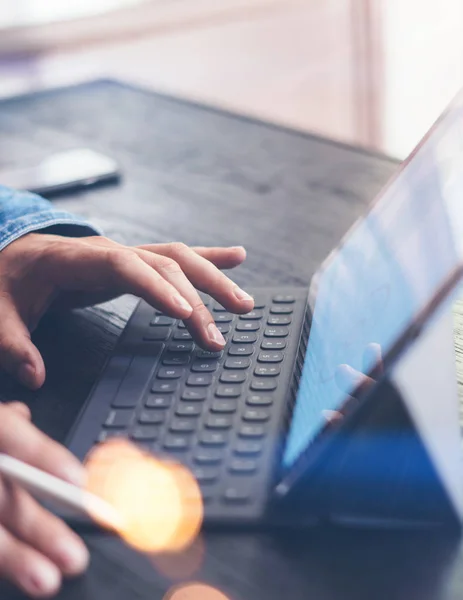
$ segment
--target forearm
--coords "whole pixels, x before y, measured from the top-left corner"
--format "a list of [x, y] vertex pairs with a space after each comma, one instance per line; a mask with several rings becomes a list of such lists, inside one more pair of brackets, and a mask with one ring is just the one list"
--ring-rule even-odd
[[79, 237], [97, 235], [101, 232], [81, 218], [64, 211], [55, 210], [52, 204], [39, 196], [26, 192], [20, 192], [0, 185], [0, 251], [17, 239], [30, 232], [46, 231], [60, 235]]

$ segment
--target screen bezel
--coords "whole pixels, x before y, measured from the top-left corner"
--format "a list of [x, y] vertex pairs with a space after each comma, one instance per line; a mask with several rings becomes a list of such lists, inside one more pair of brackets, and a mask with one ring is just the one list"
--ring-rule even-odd
[[[426, 324], [436, 312], [443, 302], [449, 298], [456, 289], [463, 278], [463, 258], [460, 263], [452, 270], [424, 307], [418, 311], [383, 357], [384, 377], [388, 375], [392, 367], [414, 341], [418, 338]], [[396, 171], [370, 204], [364, 215], [357, 219], [342, 238], [340, 242], [330, 253], [317, 270], [311, 280], [308, 297], [307, 310], [314, 314], [319, 279], [327, 268], [335, 259], [339, 250], [343, 247], [345, 242], [361, 224], [365, 218], [412, 161], [431, 136], [436, 132], [443, 121], [456, 109], [463, 106], [463, 91], [460, 91], [438, 118], [410, 154], [398, 167]], [[307, 470], [315, 463], [324, 446], [322, 442], [327, 440], [327, 433], [336, 429], [328, 422], [309, 442], [305, 448], [290, 466], [285, 466], [282, 461], [290, 430], [291, 424], [288, 426], [276, 480], [276, 489], [285, 494], [289, 492], [293, 485], [307, 474]], [[339, 410], [347, 415], [338, 428], [349, 426], [349, 414], [355, 412], [371, 397], [371, 392], [358, 396], [354, 391], [353, 395], [347, 396]], [[372, 377], [374, 368], [365, 375]], [[305, 352], [310, 349], [310, 338]], [[294, 415], [294, 405], [292, 411], [292, 419]]]

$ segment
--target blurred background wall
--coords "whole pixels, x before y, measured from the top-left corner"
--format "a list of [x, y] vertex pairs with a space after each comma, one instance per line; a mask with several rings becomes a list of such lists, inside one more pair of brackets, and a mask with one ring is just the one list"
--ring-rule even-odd
[[7, 95], [99, 77], [115, 77], [163, 91], [330, 136], [351, 143], [364, 145], [400, 157], [405, 156], [463, 83], [463, 0], [65, 0], [0, 0], [0, 95]]

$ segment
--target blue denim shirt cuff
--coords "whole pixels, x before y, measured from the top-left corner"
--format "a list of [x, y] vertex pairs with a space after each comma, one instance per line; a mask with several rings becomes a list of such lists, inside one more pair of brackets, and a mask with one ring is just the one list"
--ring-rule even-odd
[[91, 225], [83, 218], [73, 215], [65, 211], [55, 210], [51, 203], [37, 195], [27, 192], [20, 192], [0, 185], [0, 251], [17, 239], [28, 233], [47, 230], [51, 233], [62, 235], [77, 237], [96, 235], [101, 235], [102, 231], [98, 228]]

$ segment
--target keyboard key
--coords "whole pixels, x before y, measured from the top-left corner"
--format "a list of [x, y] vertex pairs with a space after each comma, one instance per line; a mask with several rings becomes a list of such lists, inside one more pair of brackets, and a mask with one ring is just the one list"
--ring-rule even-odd
[[190, 374], [186, 382], [187, 386], [208, 386], [212, 384], [213, 379], [212, 375], [208, 374]]
[[186, 329], [186, 325], [183, 321], [179, 321], [179, 322], [177, 326], [178, 329], [180, 330], [184, 330]]
[[262, 311], [257, 310], [253, 310], [248, 313], [243, 315], [240, 315], [240, 320], [245, 320], [243, 321], [252, 320], [257, 320], [262, 319], [263, 315]]
[[206, 427], [209, 429], [229, 429], [232, 425], [233, 421], [233, 417], [229, 416], [222, 416], [210, 415], [206, 422]]
[[211, 468], [195, 467], [192, 471], [193, 475], [199, 483], [212, 483], [218, 478], [219, 472], [216, 468]]
[[154, 408], [159, 409], [170, 408], [172, 401], [172, 395], [152, 395], [148, 396], [145, 402], [145, 406], [148, 408]]
[[196, 430], [197, 424], [195, 420], [191, 419], [174, 419], [169, 428], [171, 432], [182, 433], [190, 433]]
[[272, 396], [268, 395], [264, 395], [254, 394], [247, 397], [246, 403], [251, 406], [268, 406], [272, 405], [273, 401], [273, 400]]
[[283, 294], [279, 294], [273, 297], [273, 302], [277, 304], [291, 304], [295, 302], [295, 297], [292, 295]]
[[233, 320], [233, 315], [225, 312], [226, 313], [218, 313], [214, 315], [214, 319], [216, 323], [231, 323]]
[[215, 359], [205, 359], [203, 360], [195, 360], [192, 365], [191, 370], [194, 372], [215, 372], [218, 366], [218, 361]]
[[143, 341], [164, 341], [168, 339], [170, 335], [171, 330], [168, 328], [160, 327], [146, 332], [143, 336]]
[[284, 355], [282, 352], [261, 352], [258, 356], [257, 361], [263, 363], [279, 363], [283, 361]]
[[224, 491], [223, 497], [224, 501], [228, 503], [245, 503], [249, 502], [251, 498], [250, 493], [246, 490], [235, 487], [229, 487]]
[[104, 425], [107, 428], [126, 428], [132, 420], [133, 412], [132, 410], [125, 410], [111, 410], [109, 413]]
[[164, 448], [170, 450], [184, 450], [188, 449], [191, 441], [183, 436], [169, 435], [165, 439], [163, 445]]
[[219, 358], [223, 355], [223, 351], [212, 352], [206, 350], [198, 349], [195, 354], [196, 358], [200, 359], [207, 358], [205, 359], [214, 358]]
[[257, 462], [252, 459], [248, 459], [242, 458], [244, 459], [236, 459], [232, 460], [229, 466], [229, 470], [233, 473], [240, 473], [247, 474], [254, 473], [257, 469]]
[[165, 411], [147, 410], [142, 410], [138, 417], [138, 422], [142, 424], [149, 424], [154, 425], [163, 423], [165, 416]]
[[178, 386], [178, 381], [156, 381], [152, 384], [151, 391], [153, 393], [170, 393], [175, 392]]
[[272, 391], [276, 389], [277, 385], [276, 381], [272, 379], [263, 379], [259, 380], [253, 380], [251, 384], [251, 390], [256, 391]]
[[226, 323], [217, 323], [217, 329], [224, 335], [228, 334], [230, 330], [230, 325]]
[[174, 333], [173, 338], [174, 340], [179, 341], [192, 340], [192, 336], [188, 330], [184, 329], [185, 330], [178, 330]]
[[270, 419], [270, 412], [265, 409], [249, 409], [244, 412], [242, 417], [244, 421], [253, 422], [264, 422]]
[[226, 372], [223, 372], [220, 377], [220, 382], [225, 383], [241, 383], [245, 381], [246, 377], [246, 373], [242, 371], [230, 371]]
[[281, 350], [285, 348], [286, 346], [286, 340], [268, 339], [262, 342], [261, 347], [262, 349], [267, 350]]
[[241, 345], [243, 346], [235, 345], [231, 345], [227, 353], [231, 356], [250, 356], [253, 354], [254, 350], [254, 346], [250, 345]]
[[96, 442], [100, 443], [116, 438], [126, 438], [128, 435], [127, 431], [123, 430], [120, 430], [115, 429], [111, 430], [104, 430], [100, 432], [98, 436]]
[[187, 401], [202, 401], [206, 399], [207, 394], [207, 390], [201, 389], [185, 389], [181, 395], [181, 399]]
[[292, 321], [291, 317], [282, 315], [284, 316], [270, 316], [268, 319], [267, 324], [270, 325], [289, 325]]
[[257, 337], [255, 333], [249, 332], [250, 333], [243, 332], [239, 332], [241, 333], [235, 333], [233, 337], [232, 342], [238, 344], [252, 344], [256, 342], [257, 341]]
[[190, 352], [192, 351], [194, 347], [194, 343], [191, 341], [178, 341], [174, 342], [171, 342], [167, 347], [167, 351], [174, 352]]
[[237, 408], [237, 404], [235, 401], [225, 400], [215, 400], [212, 404], [210, 410], [214, 413], [232, 413], [236, 412]]
[[176, 366], [187, 365], [189, 362], [189, 358], [188, 354], [181, 354], [183, 353], [178, 354], [166, 353], [163, 358], [162, 363], [163, 365]]
[[222, 451], [214, 449], [201, 449], [201, 448], [196, 451], [194, 458], [195, 462], [199, 464], [219, 464], [221, 461], [222, 463], [223, 455]]
[[234, 450], [235, 454], [242, 455], [255, 455], [259, 454], [262, 450], [263, 446], [262, 442], [258, 441], [250, 440], [239, 440], [236, 445]]
[[166, 316], [160, 315], [156, 315], [150, 322], [150, 326], [154, 327], [163, 326], [170, 326], [174, 324], [175, 322], [176, 321], [172, 318]]
[[202, 404], [181, 404], [176, 408], [175, 415], [183, 417], [195, 417], [200, 415], [202, 411]]
[[271, 307], [270, 312], [271, 314], [282, 315], [292, 314], [293, 310], [292, 306], [288, 305], [275, 305]]
[[218, 385], [215, 392], [215, 396], [221, 398], [236, 398], [240, 396], [242, 392], [241, 386], [235, 385]]
[[236, 331], [240, 332], [249, 331], [253, 331], [251, 332], [257, 331], [260, 329], [260, 325], [258, 322], [252, 321], [246, 321], [244, 322], [239, 322], [236, 326]]
[[236, 369], [240, 370], [242, 369], [246, 369], [250, 366], [251, 362], [249, 358], [244, 357], [244, 358], [227, 358], [224, 364], [225, 369]]
[[261, 377], [274, 377], [279, 375], [281, 371], [280, 366], [278, 365], [274, 365], [270, 366], [257, 366], [254, 371], [254, 375]]
[[204, 446], [223, 446], [227, 444], [228, 440], [228, 434], [225, 432], [205, 431], [201, 433], [200, 444]]
[[243, 425], [239, 431], [239, 436], [243, 438], [262, 438], [265, 434], [265, 430], [264, 426], [260, 425]]
[[157, 439], [158, 433], [158, 428], [151, 426], [137, 426], [132, 429], [130, 437], [134, 440], [139, 441], [153, 441]]
[[269, 327], [264, 330], [264, 336], [267, 337], [279, 338], [288, 336], [289, 332], [288, 328], [284, 327]]
[[177, 367], [161, 367], [156, 375], [157, 379], [178, 379], [182, 377], [184, 373], [184, 369]]
[[266, 308], [265, 307], [266, 303], [266, 300], [263, 298], [257, 297], [253, 297], [254, 301], [254, 308], [253, 310]]

